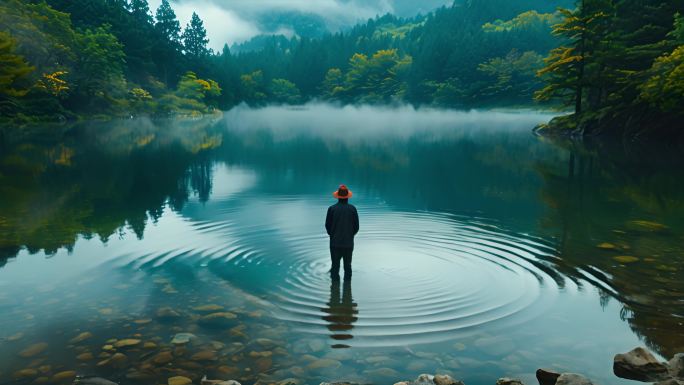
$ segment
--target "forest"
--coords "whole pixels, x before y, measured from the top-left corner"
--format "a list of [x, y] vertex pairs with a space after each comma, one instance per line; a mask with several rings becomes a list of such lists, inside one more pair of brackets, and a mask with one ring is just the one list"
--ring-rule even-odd
[[1, 0], [0, 7], [0, 116], [4, 121], [69, 120], [81, 117], [200, 115], [228, 109], [243, 102], [255, 107], [271, 104], [298, 104], [316, 100], [345, 104], [399, 104], [462, 109], [504, 107], [554, 108], [575, 113], [560, 116], [543, 129], [559, 128], [584, 135], [610, 130], [640, 134], [645, 131], [668, 132], [677, 128], [684, 110], [684, 16], [684, 4], [676, 0], [564, 0], [550, 1], [460, 0], [424, 15], [407, 18], [386, 14], [340, 31], [288, 37], [282, 35], [260, 36], [217, 52], [208, 47], [207, 30], [197, 12], [186, 26], [182, 26], [168, 0], [152, 11], [147, 0]]

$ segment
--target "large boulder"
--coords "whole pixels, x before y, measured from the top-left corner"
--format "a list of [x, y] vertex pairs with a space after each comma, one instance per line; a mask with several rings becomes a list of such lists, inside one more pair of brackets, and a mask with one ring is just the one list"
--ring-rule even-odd
[[549, 369], [543, 369], [541, 368], [536, 371], [536, 377], [540, 385], [555, 385], [558, 378], [562, 374]]
[[669, 376], [667, 366], [659, 361], [648, 351], [641, 347], [637, 347], [629, 352], [615, 355], [614, 359], [613, 368], [614, 374], [619, 377], [627, 379], [648, 382], [655, 382], [667, 379]]
[[594, 385], [590, 380], [583, 376], [578, 374], [572, 373], [562, 373], [558, 378], [555, 384], [558, 385]]

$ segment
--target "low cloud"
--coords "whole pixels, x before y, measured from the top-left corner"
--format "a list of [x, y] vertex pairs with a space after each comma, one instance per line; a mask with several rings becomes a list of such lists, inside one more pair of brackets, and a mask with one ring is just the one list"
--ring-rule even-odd
[[[398, 12], [402, 16], [410, 16], [414, 13], [422, 12], [440, 5], [448, 4], [452, 0], [424, 0], [430, 5], [422, 4], [407, 6], [406, 0], [170, 0], [171, 4], [175, 11], [183, 28], [189, 21], [194, 10], [204, 21], [210, 41], [209, 46], [216, 50], [220, 50], [225, 43], [229, 44], [242, 42], [262, 33], [273, 33], [277, 31], [264, 31], [257, 21], [259, 16], [273, 12], [300, 12], [320, 16], [325, 20], [328, 27], [333, 31], [382, 14]], [[150, 0], [150, 7], [154, 13], [162, 0]]]
[[530, 132], [537, 125], [548, 121], [553, 117], [552, 113], [529, 110], [506, 111], [486, 110], [474, 110], [464, 111], [426, 108], [416, 109], [409, 105], [376, 107], [367, 105], [357, 106], [348, 105], [343, 107], [322, 103], [313, 102], [299, 107], [275, 106], [253, 109], [243, 104], [232, 109], [224, 114], [227, 129], [255, 134], [265, 130], [270, 132], [275, 141], [286, 141], [300, 135], [315, 136], [340, 142], [382, 143], [390, 138], [401, 140], [418, 136], [428, 140], [441, 140], [446, 138], [465, 137], [487, 133], [494, 135], [519, 130]]

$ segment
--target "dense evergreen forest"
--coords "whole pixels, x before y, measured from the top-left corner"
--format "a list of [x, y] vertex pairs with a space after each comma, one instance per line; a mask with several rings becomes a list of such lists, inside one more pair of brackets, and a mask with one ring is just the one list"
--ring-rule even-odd
[[260, 36], [216, 53], [208, 48], [207, 32], [198, 14], [183, 29], [168, 1], [164, 0], [158, 10], [151, 10], [146, 0], [0, 0], [0, 115], [17, 121], [74, 118], [80, 115], [137, 115], [204, 114], [244, 102], [256, 106], [272, 103], [296, 104], [318, 99], [343, 103], [400, 103], [459, 108], [565, 104], [576, 113], [555, 120], [549, 127], [578, 128], [584, 133], [596, 132], [604, 123], [641, 130], [639, 122], [650, 121], [649, 127], [676, 127], [684, 110], [684, 18], [680, 17], [684, 4], [678, 0], [553, 0], [459, 0], [428, 14], [405, 19], [386, 14], [337, 33], [321, 33], [318, 25], [310, 36]]

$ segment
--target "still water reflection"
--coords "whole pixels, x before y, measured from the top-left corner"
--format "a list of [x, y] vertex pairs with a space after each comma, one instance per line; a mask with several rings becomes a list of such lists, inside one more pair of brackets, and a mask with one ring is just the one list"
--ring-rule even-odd
[[[340, 280], [332, 280], [330, 287], [330, 300], [327, 304], [326, 308], [320, 309], [326, 314], [321, 318], [328, 323], [327, 328], [331, 333], [330, 337], [334, 340], [342, 341], [354, 338], [352, 334], [353, 324], [358, 320], [357, 313], [358, 315], [357, 304], [353, 302], [351, 280], [344, 280], [342, 295], [340, 296]], [[333, 348], [347, 348], [351, 346], [341, 343], [332, 345]]]
[[[553, 144], [532, 135], [530, 129], [550, 116], [534, 113], [420, 111], [313, 106], [303, 109], [268, 108], [256, 111], [238, 107], [221, 118], [190, 121], [128, 121], [39, 128], [35, 134], [6, 131], [0, 144], [0, 377], [28, 382], [63, 371], [102, 375], [124, 383], [162, 381], [171, 376], [234, 378], [249, 383], [298, 378], [309, 384], [331, 379], [381, 383], [429, 372], [449, 373], [471, 384], [491, 384], [500, 376], [520, 377], [532, 384], [534, 370], [542, 366], [583, 373], [603, 383], [620, 383], [611, 374], [612, 355], [642, 343], [666, 357], [684, 349], [683, 320], [684, 214], [682, 155], [665, 147], [611, 148], [597, 145]], [[330, 282], [327, 242], [323, 222], [332, 189], [343, 182], [351, 185], [362, 222], [354, 257], [355, 280], [341, 283]], [[188, 343], [171, 342], [179, 332], [194, 335]]]

